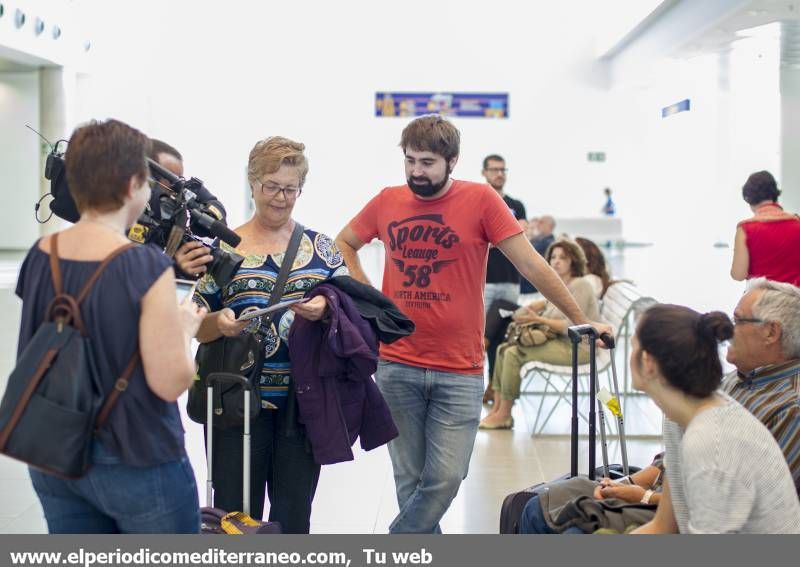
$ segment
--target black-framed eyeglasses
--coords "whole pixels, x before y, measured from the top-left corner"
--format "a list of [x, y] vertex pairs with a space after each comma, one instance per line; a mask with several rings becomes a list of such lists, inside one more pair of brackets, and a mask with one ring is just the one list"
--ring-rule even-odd
[[744, 324], [748, 323], [755, 324], [762, 324], [768, 322], [762, 319], [756, 318], [740, 317], [734, 314], [732, 318], [734, 325]]
[[486, 169], [487, 172], [492, 173], [501, 173], [505, 174], [508, 172], [508, 168], [496, 167], [491, 167]]
[[289, 186], [282, 187], [278, 185], [270, 183], [265, 183], [258, 181], [261, 188], [261, 192], [266, 196], [272, 197], [276, 196], [279, 192], [282, 192], [285, 199], [289, 201], [295, 200], [302, 192], [302, 188], [299, 187]]

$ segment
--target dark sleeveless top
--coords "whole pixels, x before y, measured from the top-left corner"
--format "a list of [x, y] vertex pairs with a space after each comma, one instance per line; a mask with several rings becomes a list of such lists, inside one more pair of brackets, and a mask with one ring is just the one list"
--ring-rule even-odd
[[[138, 345], [141, 299], [155, 282], [172, 264], [171, 260], [157, 248], [149, 246], [136, 246], [112, 260], [81, 305], [81, 312], [92, 342], [93, 350], [105, 389], [109, 391], [127, 364]], [[99, 437], [107, 451], [119, 457], [121, 463], [133, 466], [151, 466], [177, 460], [185, 455], [183, 431], [177, 404], [164, 401], [154, 394], [146, 384], [141, 361], [131, 377], [129, 387], [120, 397]], [[38, 241], [29, 251], [21, 267], [16, 292], [23, 301], [18, 353], [22, 352], [43, 320], [48, 306], [54, 295], [48, 252], [41, 251]], [[76, 295], [100, 262], [60, 259], [64, 292]]]

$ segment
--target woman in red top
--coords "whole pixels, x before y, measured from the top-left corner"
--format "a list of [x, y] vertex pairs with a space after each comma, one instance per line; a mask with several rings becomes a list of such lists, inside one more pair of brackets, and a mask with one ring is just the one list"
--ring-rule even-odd
[[780, 194], [774, 177], [766, 170], [751, 174], [742, 190], [744, 200], [749, 204], [754, 213], [754, 217], [741, 221], [737, 226], [731, 276], [739, 281], [751, 278], [760, 277], [800, 286], [800, 216], [784, 212], [777, 203], [777, 199]]

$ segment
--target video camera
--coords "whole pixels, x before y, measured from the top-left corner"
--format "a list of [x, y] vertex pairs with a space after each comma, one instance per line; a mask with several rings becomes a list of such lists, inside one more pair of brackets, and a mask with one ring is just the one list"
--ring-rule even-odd
[[[197, 201], [197, 191], [203, 187], [202, 181], [193, 177], [187, 180], [177, 176], [148, 157], [147, 161], [151, 176], [151, 186], [160, 191], [159, 210], [151, 210], [150, 202], [128, 235], [130, 239], [142, 243], [153, 243], [164, 249], [165, 253], [172, 257], [183, 243], [203, 240], [199, 237], [215, 237], [235, 248], [242, 239], [215, 216], [211, 207]], [[50, 180], [52, 200], [50, 206], [52, 213], [69, 222], [78, 222], [80, 215], [67, 185], [63, 152], [58, 153], [59, 141], [48, 156], [45, 168], [45, 178]], [[207, 265], [207, 271], [219, 287], [227, 286], [245, 259], [239, 255], [205, 243], [211, 250], [212, 261]], [[37, 214], [40, 205], [36, 204]]]

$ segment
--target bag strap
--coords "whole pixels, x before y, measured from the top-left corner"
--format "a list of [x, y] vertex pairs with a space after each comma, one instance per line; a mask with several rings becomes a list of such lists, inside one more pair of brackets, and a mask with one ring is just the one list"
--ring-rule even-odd
[[[271, 307], [279, 302], [283, 296], [285, 289], [285, 285], [297, 254], [302, 238], [305, 226], [295, 221], [295, 225], [285, 254], [282, 260], [281, 266], [271, 294], [266, 307]], [[267, 314], [266, 318], [262, 320], [261, 327], [269, 327], [275, 312]]]
[[58, 251], [58, 238], [59, 234], [55, 233], [50, 239], [50, 261], [51, 273], [55, 296], [61, 295], [62, 291], [62, 281]]
[[119, 397], [128, 387], [130, 378], [138, 364], [140, 359], [140, 354], [138, 346], [136, 350], [120, 376], [115, 383], [113, 388], [106, 398], [98, 414], [95, 424], [95, 432], [99, 431], [104, 425]]
[[[81, 289], [76, 299], [78, 305], [80, 305], [87, 295], [102, 273], [107, 267], [111, 261], [122, 253], [135, 246], [133, 243], [129, 243], [116, 249], [106, 256]], [[59, 233], [54, 233], [50, 240], [51, 246], [50, 261], [51, 273], [55, 295], [61, 295], [63, 291], [62, 276], [60, 268], [58, 246], [58, 241]]]
[[[114, 387], [104, 401], [95, 423], [95, 431], [99, 431], [105, 423], [117, 401], [120, 394], [126, 390], [129, 384], [129, 380], [140, 360], [140, 353], [138, 346], [119, 378], [115, 382]], [[74, 303], [76, 310], [86, 297], [93, 286], [113, 259], [136, 245], [132, 242], [114, 250], [101, 262], [81, 289]], [[54, 289], [56, 296], [63, 295], [63, 284], [59, 261], [58, 244], [59, 233], [55, 233], [51, 238], [50, 264]], [[77, 314], [79, 325], [83, 327], [78, 309]]]

